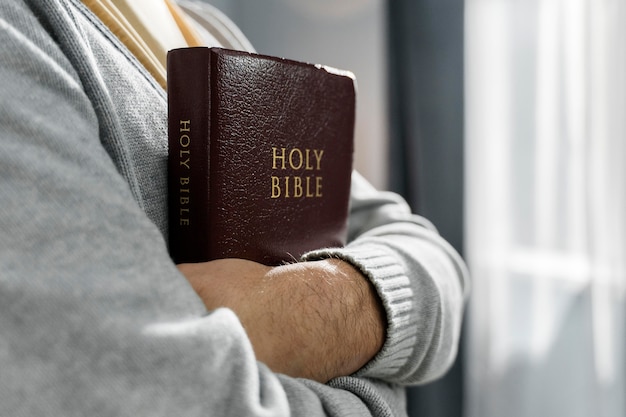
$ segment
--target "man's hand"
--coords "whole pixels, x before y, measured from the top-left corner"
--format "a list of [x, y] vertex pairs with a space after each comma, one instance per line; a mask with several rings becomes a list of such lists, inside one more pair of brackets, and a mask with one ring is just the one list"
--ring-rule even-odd
[[275, 267], [269, 267], [250, 261], [235, 259], [224, 259], [204, 263], [179, 265], [179, 270], [184, 274], [209, 310], [221, 307], [231, 308], [239, 317], [252, 343], [257, 359], [265, 363], [274, 371], [296, 377], [302, 377], [324, 382], [332, 378], [351, 374], [368, 362], [380, 349], [384, 341], [386, 322], [380, 301], [371, 283], [348, 263], [335, 259], [298, 263]]

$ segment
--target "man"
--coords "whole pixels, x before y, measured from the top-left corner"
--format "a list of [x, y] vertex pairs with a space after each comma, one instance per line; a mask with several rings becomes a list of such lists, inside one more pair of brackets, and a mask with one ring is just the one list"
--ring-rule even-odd
[[426, 382], [443, 374], [455, 356], [467, 277], [461, 259], [424, 220], [411, 214], [404, 202], [393, 194], [378, 192], [354, 173], [351, 201], [350, 242], [345, 248], [319, 251], [305, 255], [300, 263], [273, 268], [246, 261], [230, 259], [194, 265], [173, 265], [167, 253], [166, 162], [167, 152], [165, 91], [125, 42], [124, 34], [77, 0], [14, 0], [0, 3], [0, 365], [0, 415], [173, 415], [182, 416], [205, 415], [404, 415], [403, 385]]

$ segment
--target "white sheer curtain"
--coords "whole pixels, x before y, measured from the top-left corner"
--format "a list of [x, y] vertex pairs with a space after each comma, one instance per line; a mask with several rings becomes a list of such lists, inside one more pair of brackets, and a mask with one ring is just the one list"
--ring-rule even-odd
[[473, 292], [470, 304], [466, 415], [470, 417], [560, 416], [579, 417], [626, 417], [626, 0], [466, 0], [466, 108], [467, 232], [466, 251], [473, 277]]

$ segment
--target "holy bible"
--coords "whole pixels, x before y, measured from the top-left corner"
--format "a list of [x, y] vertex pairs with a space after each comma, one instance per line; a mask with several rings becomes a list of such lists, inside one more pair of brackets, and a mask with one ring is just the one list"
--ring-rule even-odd
[[315, 249], [342, 246], [346, 242], [348, 209], [352, 167], [355, 108], [355, 84], [353, 74], [327, 67], [280, 58], [225, 49], [196, 47], [169, 51], [167, 61], [168, 121], [169, 152], [168, 159], [169, 251], [175, 263], [200, 262], [222, 258], [242, 258], [269, 265], [277, 265], [298, 260], [302, 254]]

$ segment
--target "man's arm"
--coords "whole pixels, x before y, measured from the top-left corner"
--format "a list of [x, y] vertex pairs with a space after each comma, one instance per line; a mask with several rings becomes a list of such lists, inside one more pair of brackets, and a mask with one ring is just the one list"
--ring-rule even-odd
[[465, 267], [455, 251], [442, 239], [425, 219], [412, 215], [405, 203], [394, 194], [377, 192], [355, 173], [351, 217], [351, 241], [346, 248], [323, 249], [306, 255], [308, 261], [272, 268], [247, 261], [229, 259], [196, 264], [187, 264], [178, 266], [210, 310], [225, 306], [236, 312], [248, 334], [258, 358], [274, 371], [324, 382], [332, 378], [358, 373], [401, 384], [425, 383], [442, 375], [452, 363], [456, 354], [467, 284]]
[[257, 359], [269, 366], [273, 371], [296, 377], [301, 377], [324, 382], [336, 377], [349, 375], [357, 371], [377, 354], [383, 343], [386, 324], [382, 306], [372, 284], [348, 263], [337, 259], [330, 259], [292, 264], [271, 268], [247, 260], [225, 259], [201, 264], [185, 264], [179, 266], [209, 310], [224, 307], [232, 308], [240, 319], [252, 343]]

